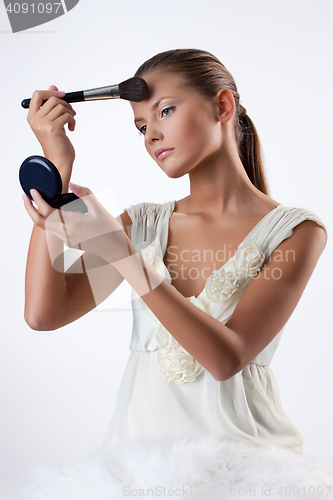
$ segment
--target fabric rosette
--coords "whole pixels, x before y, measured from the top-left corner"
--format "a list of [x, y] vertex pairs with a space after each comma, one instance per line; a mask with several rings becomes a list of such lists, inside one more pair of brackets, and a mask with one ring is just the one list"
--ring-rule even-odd
[[152, 242], [150, 245], [148, 245], [140, 250], [142, 256], [147, 263], [153, 266], [156, 271], [162, 276], [165, 278], [167, 277], [167, 273], [165, 271], [165, 266], [163, 260], [156, 249]]
[[[161, 323], [155, 335], [161, 347], [158, 351], [157, 360], [161, 374], [168, 382], [172, 382], [178, 384], [195, 381], [198, 376], [205, 368], [190, 355], [168, 331]], [[202, 310], [205, 310], [203, 306], [197, 298], [191, 296], [191, 302], [193, 303]]]
[[219, 270], [214, 270], [212, 275], [208, 279], [205, 286], [207, 295], [209, 299], [215, 302], [228, 299], [230, 297], [231, 297], [238, 288], [239, 284], [239, 280], [232, 266], [228, 269], [223, 267]]
[[182, 384], [188, 382], [193, 382], [204, 369], [179, 343], [165, 328], [161, 325], [155, 335], [163, 347], [158, 350], [157, 359], [161, 374], [168, 382], [172, 382], [178, 384]]
[[257, 275], [265, 261], [265, 255], [260, 248], [257, 241], [253, 239], [242, 243], [239, 247], [235, 255], [234, 266], [238, 275], [244, 276], [245, 278], [250, 277], [254, 277]]
[[256, 240], [252, 239], [241, 243], [238, 248], [236, 253], [227, 266], [223, 266], [218, 270], [214, 270], [213, 273], [206, 282], [205, 287], [208, 298], [214, 302], [217, 302], [229, 299], [249, 277], [255, 277], [260, 270], [265, 260], [265, 255], [260, 248]]

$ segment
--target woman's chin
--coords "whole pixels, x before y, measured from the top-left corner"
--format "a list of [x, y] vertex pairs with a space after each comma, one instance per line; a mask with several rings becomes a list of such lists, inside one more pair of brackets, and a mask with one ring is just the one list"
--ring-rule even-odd
[[170, 178], [174, 178], [174, 179], [182, 177], [187, 174], [188, 174], [190, 169], [175, 165], [162, 165], [161, 168], [166, 175]]

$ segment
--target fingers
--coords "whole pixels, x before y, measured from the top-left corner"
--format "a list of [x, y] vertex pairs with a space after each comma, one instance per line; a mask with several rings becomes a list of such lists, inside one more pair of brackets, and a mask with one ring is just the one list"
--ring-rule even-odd
[[43, 229], [45, 229], [45, 219], [36, 209], [33, 205], [33, 204], [29, 197], [25, 194], [22, 195], [25, 207], [34, 224]]
[[[60, 94], [57, 90], [50, 90], [48, 91], [35, 91], [31, 100], [27, 120], [29, 124], [43, 148], [45, 154], [46, 151], [53, 156], [56, 151], [55, 148], [63, 148], [73, 156], [73, 148], [65, 134], [64, 126], [68, 123], [68, 130], [72, 132], [75, 130], [76, 122], [74, 116], [77, 114], [70, 104], [56, 96]], [[53, 140], [58, 141], [57, 145], [52, 145]], [[47, 99], [43, 107], [42, 104], [46, 98]], [[51, 142], [51, 151], [50, 148], [50, 140]], [[55, 87], [54, 85], [49, 88]]]
[[35, 90], [33, 93], [29, 106], [29, 109], [28, 116], [31, 115], [35, 114], [42, 106], [44, 100], [48, 100], [51, 96], [59, 98], [64, 96], [66, 92], [62, 91], [48, 90], [49, 91], [43, 90]]
[[47, 234], [54, 236], [63, 241], [68, 248], [77, 248], [98, 254], [101, 252], [110, 252], [110, 243], [114, 246], [113, 252], [111, 255], [113, 260], [118, 261], [128, 250], [126, 235], [121, 225], [100, 203], [89, 188], [78, 186], [74, 184], [70, 184], [72, 191], [84, 201], [88, 208], [88, 213], [83, 215], [75, 212], [52, 208], [43, 198], [37, 190], [33, 189], [30, 191], [34, 201], [32, 202], [27, 195], [23, 195], [25, 207], [35, 225], [45, 230]]
[[70, 104], [56, 96], [50, 96], [43, 106], [39, 108], [35, 114], [40, 118], [44, 118], [46, 117], [50, 120], [56, 120], [60, 116], [66, 114], [70, 114], [73, 118], [76, 114], [76, 112]]
[[69, 242], [65, 226], [61, 218], [61, 211], [50, 207], [36, 190], [32, 190], [33, 198], [38, 207], [38, 211], [34, 206], [32, 200], [25, 194], [22, 195], [25, 207], [35, 225], [45, 230], [50, 234], [59, 238], [66, 244]]
[[72, 192], [78, 196], [78, 197], [82, 198], [88, 209], [89, 214], [95, 216], [96, 216], [96, 207], [99, 203], [98, 201], [90, 189], [86, 187], [75, 185], [77, 184], [71, 183], [70, 182], [69, 186]]
[[73, 193], [80, 197], [91, 195], [93, 194], [91, 190], [89, 188], [77, 185], [73, 183], [70, 183], [70, 188]]
[[41, 195], [36, 189], [31, 189], [30, 193], [37, 207], [38, 212], [44, 217], [47, 217], [53, 213], [56, 209], [55, 209], [48, 204]]
[[69, 186], [73, 193], [82, 198], [88, 209], [88, 214], [96, 219], [100, 221], [104, 221], [104, 228], [99, 227], [99, 234], [103, 234], [106, 232], [120, 231], [119, 230], [123, 231], [123, 227], [105, 208], [98, 200], [94, 194], [89, 188], [70, 183]]
[[[29, 123], [31, 119], [37, 112], [40, 117], [43, 117], [47, 115], [57, 107], [60, 106], [55, 115], [51, 116], [50, 119], [55, 119], [61, 114], [67, 112], [74, 116], [76, 113], [71, 104], [66, 102], [65, 100], [61, 99], [65, 94], [65, 92], [56, 90], [40, 91], [36, 90], [33, 94], [30, 102], [28, 115], [27, 119]], [[50, 90], [53, 87], [57, 90], [56, 86], [50, 86]], [[46, 102], [43, 104], [44, 100]]]
[[52, 109], [48, 116], [51, 122], [51, 127], [54, 126], [58, 129], [62, 128], [67, 122], [69, 130], [74, 131], [76, 123], [74, 116], [77, 113], [72, 109], [69, 110], [65, 105], [59, 104], [54, 108]]
[[23, 197], [25, 207], [29, 214], [35, 224], [44, 229], [45, 229], [45, 219], [51, 215], [56, 210], [47, 203], [40, 194], [37, 190], [33, 189], [32, 188], [31, 193], [33, 200], [37, 206], [37, 210], [34, 206], [32, 202], [28, 196], [24, 194]]

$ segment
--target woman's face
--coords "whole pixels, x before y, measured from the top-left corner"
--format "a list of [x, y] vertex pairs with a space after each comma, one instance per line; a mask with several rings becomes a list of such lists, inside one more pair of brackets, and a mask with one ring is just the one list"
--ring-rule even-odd
[[199, 165], [208, 161], [220, 150], [222, 141], [221, 124], [218, 118], [217, 107], [214, 99], [210, 100], [189, 87], [185, 87], [180, 76], [171, 73], [155, 71], [142, 76], [149, 86], [149, 95], [147, 99], [138, 103], [131, 102], [134, 113], [135, 124], [144, 136], [145, 146], [149, 154], [169, 177], [175, 178], [183, 176]]

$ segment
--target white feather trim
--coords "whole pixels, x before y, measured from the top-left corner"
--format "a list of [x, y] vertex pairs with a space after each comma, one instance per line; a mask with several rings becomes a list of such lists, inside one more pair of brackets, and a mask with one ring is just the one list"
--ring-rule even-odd
[[184, 439], [182, 440], [168, 439], [136, 441], [128, 445], [117, 446], [111, 449], [91, 451], [86, 459], [70, 463], [62, 468], [46, 464], [37, 466], [30, 472], [28, 481], [18, 500], [123, 500], [127, 498], [166, 498], [199, 500], [214, 499], [232, 500], [242, 498], [268, 498], [276, 500], [295, 498], [302, 498], [314, 500], [333, 498], [333, 477], [311, 456], [273, 445], [257, 447], [247, 443], [230, 440], [220, 441], [212, 437], [205, 437], [195, 440]]

